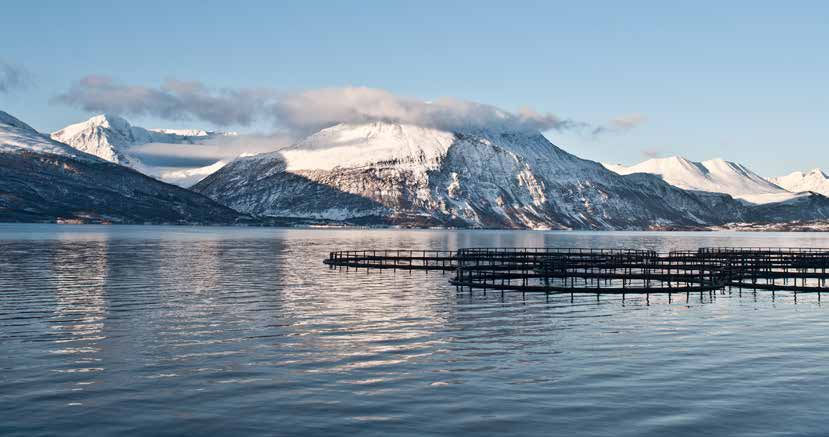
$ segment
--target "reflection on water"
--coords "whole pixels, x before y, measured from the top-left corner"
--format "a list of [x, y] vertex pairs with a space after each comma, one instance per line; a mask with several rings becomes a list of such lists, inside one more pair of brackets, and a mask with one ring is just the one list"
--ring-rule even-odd
[[117, 434], [126, 432], [157, 435], [225, 431], [246, 434], [458, 434], [466, 432], [539, 434], [644, 435], [713, 435], [822, 434], [821, 405], [829, 399], [826, 309], [815, 296], [743, 291], [667, 296], [541, 296], [479, 291], [458, 294], [441, 272], [376, 272], [331, 270], [320, 263], [329, 251], [372, 247], [447, 249], [482, 246], [629, 247], [662, 251], [733, 245], [829, 247], [829, 238], [819, 234], [651, 233], [561, 233], [484, 231], [314, 230], [219, 228], [1, 225], [0, 242], [0, 434]]
[[[105, 339], [103, 330], [107, 308], [104, 286], [107, 280], [107, 247], [99, 243], [89, 244], [73, 244], [72, 242], [60, 241], [54, 243], [50, 251], [49, 263], [46, 267], [53, 269], [55, 306], [52, 316], [48, 320], [53, 349], [50, 353], [64, 356], [64, 366], [52, 371], [70, 373], [96, 373], [105, 370], [101, 367], [100, 342]], [[80, 386], [91, 384], [93, 380], [76, 382]]]

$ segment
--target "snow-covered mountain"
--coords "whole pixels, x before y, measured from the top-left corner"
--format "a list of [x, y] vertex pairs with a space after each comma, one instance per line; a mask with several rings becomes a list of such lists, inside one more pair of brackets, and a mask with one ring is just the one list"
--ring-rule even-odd
[[182, 223], [233, 223], [243, 218], [240, 214], [196, 193], [158, 181], [123, 166], [117, 165], [54, 140], [8, 114], [0, 110], [0, 221], [55, 221], [59, 220], [104, 221], [127, 223], [163, 222]]
[[[829, 219], [829, 198], [808, 191], [785, 201], [754, 205], [733, 199], [730, 195], [700, 190], [701, 183], [687, 184], [695, 190], [683, 190], [650, 173], [616, 174], [598, 163], [578, 158], [553, 145], [541, 133], [480, 130], [447, 131], [398, 123], [340, 124], [321, 131], [288, 148], [272, 153], [241, 157], [218, 169], [223, 161], [207, 168], [168, 175], [183, 180], [213, 173], [192, 188], [219, 202], [254, 215], [343, 220], [353, 223], [512, 228], [597, 229], [658, 229], [726, 226], [730, 223], [774, 223]], [[0, 110], [0, 221], [52, 221], [64, 219], [85, 221], [142, 222], [231, 223], [248, 218], [201, 195], [159, 181], [54, 140]], [[743, 167], [725, 162], [727, 170], [705, 163], [697, 163], [706, 169], [712, 184], [749, 187], [738, 191], [775, 195], [774, 184], [762, 185]], [[747, 178], [734, 181], [732, 173], [740, 173]], [[142, 132], [129, 130], [135, 138]], [[157, 132], [166, 136], [181, 133]]]
[[638, 229], [666, 226], [697, 226], [741, 215], [741, 205], [729, 196], [703, 193], [699, 195], [676, 188], [654, 176], [641, 174], [621, 176], [604, 168], [601, 164], [576, 157], [555, 146], [538, 132], [509, 132], [478, 130], [451, 132], [417, 126], [376, 122], [367, 124], [343, 124], [322, 130], [293, 146], [277, 152], [236, 159], [192, 188], [238, 210], [258, 215], [327, 218], [356, 221], [424, 225], [444, 225], [523, 228]]
[[87, 161], [96, 162], [100, 161], [96, 157], [89, 155], [60, 142], [54, 141], [47, 137], [38, 133], [32, 127], [3, 111], [0, 111], [0, 153], [14, 153], [18, 154], [31, 153], [39, 153], [57, 155]]
[[825, 196], [829, 196], [829, 177], [821, 169], [817, 168], [807, 172], [797, 171], [785, 176], [775, 177], [767, 179], [771, 182], [793, 192], [804, 192], [809, 191], [819, 193]]
[[[99, 157], [107, 161], [133, 168], [143, 173], [171, 183], [191, 182], [191, 184], [197, 182], [195, 175], [203, 174], [204, 168], [183, 169], [179, 171], [190, 171], [191, 175], [183, 178], [179, 177], [165, 179], [164, 174], [180, 175], [157, 167], [146, 165], [135, 152], [134, 147], [145, 144], [154, 143], [177, 144], [199, 144], [218, 137], [235, 136], [235, 132], [218, 132], [193, 129], [147, 129], [132, 125], [122, 117], [102, 113], [83, 122], [67, 126], [51, 134], [52, 139], [69, 145], [79, 150]], [[205, 168], [213, 168], [217, 163]]]
[[657, 175], [670, 184], [683, 189], [710, 192], [725, 193], [737, 198], [756, 204], [762, 204], [786, 201], [797, 198], [799, 195], [791, 192], [761, 177], [743, 165], [721, 159], [716, 159], [700, 162], [695, 162], [679, 156], [651, 159], [629, 167], [618, 164], [603, 164], [608, 169], [622, 175], [637, 173], [645, 173]]

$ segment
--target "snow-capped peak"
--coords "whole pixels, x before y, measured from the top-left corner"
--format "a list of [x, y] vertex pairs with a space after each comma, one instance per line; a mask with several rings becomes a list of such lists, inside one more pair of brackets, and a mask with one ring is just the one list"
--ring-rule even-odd
[[37, 131], [27, 124], [12, 116], [4, 111], [0, 111], [0, 152], [13, 153], [27, 152], [46, 153], [72, 157], [85, 160], [97, 161], [97, 158], [78, 151], [67, 145], [53, 140]]
[[[174, 170], [146, 165], [142, 162], [134, 148], [141, 145], [151, 143], [178, 144], [197, 144], [215, 137], [238, 135], [233, 132], [216, 132], [197, 129], [147, 129], [132, 125], [125, 119], [119, 116], [110, 114], [100, 114], [80, 123], [73, 124], [51, 134], [53, 139], [67, 144], [81, 151], [94, 155], [111, 162], [128, 166], [151, 176], [163, 178], [163, 174], [171, 174], [175, 176], [171, 182], [176, 183], [179, 179], [188, 183], [203, 172], [203, 168], [189, 169], [180, 169], [185, 173], [178, 173]], [[208, 165], [205, 169], [217, 168]], [[189, 170], [193, 170], [192, 174], [185, 174]]]
[[283, 149], [280, 153], [286, 161], [288, 170], [329, 170], [336, 168], [359, 167], [379, 162], [405, 162], [421, 165], [427, 168], [433, 168], [438, 158], [446, 154], [449, 147], [455, 140], [454, 133], [410, 125], [394, 124], [377, 122], [368, 124], [340, 124], [320, 131], [310, 136], [293, 146]]
[[91, 117], [86, 123], [92, 125], [97, 125], [122, 130], [131, 127], [130, 123], [125, 119], [119, 116], [107, 113]]
[[131, 154], [129, 149], [135, 146], [150, 143], [194, 144], [216, 136], [236, 135], [232, 133], [216, 132], [194, 129], [190, 130], [162, 129], [151, 130], [132, 125], [126, 120], [120, 116], [108, 114], [102, 114], [94, 116], [83, 122], [67, 126], [51, 135], [53, 139], [63, 142], [82, 151], [98, 156], [106, 160], [124, 165], [135, 167], [141, 170], [140, 160]]
[[816, 168], [807, 172], [797, 171], [785, 176], [769, 178], [769, 181], [789, 190], [794, 192], [811, 191], [819, 193], [829, 197], [829, 176], [819, 168]]
[[131, 126], [129, 122], [121, 117], [109, 114], [100, 114], [85, 121], [67, 126], [60, 130], [52, 134], [53, 138], [57, 136], [66, 139], [70, 139], [95, 129], [106, 129], [118, 133], [123, 136], [130, 136]]
[[805, 178], [810, 178], [829, 179], [829, 176], [819, 168], [814, 168], [814, 169], [804, 172], [797, 171], [792, 173], [791, 175], [797, 174]]
[[[292, 146], [275, 152], [239, 158], [194, 186], [195, 191], [204, 193], [238, 210], [255, 214], [340, 219], [364, 216], [401, 215], [402, 220], [423, 220], [441, 223], [466, 223], [478, 226], [544, 227], [611, 226], [604, 220], [615, 220], [612, 210], [625, 209], [623, 221], [649, 213], [643, 203], [655, 196], [651, 193], [626, 197], [631, 193], [643, 189], [640, 185], [661, 190], [669, 186], [651, 177], [620, 177], [594, 162], [580, 159], [558, 148], [538, 132], [481, 129], [447, 130], [400, 123], [375, 122], [362, 124], [340, 124], [320, 131]], [[686, 196], [679, 189], [674, 192]]]
[[445, 156], [451, 145], [465, 138], [472, 138], [482, 144], [509, 144], [511, 152], [538, 159], [552, 158], [551, 153], [559, 158], [571, 159], [572, 156], [552, 145], [538, 132], [511, 132], [479, 129], [463, 131], [451, 131], [408, 124], [380, 122], [362, 124], [341, 124], [321, 130], [294, 145], [277, 152], [286, 162], [287, 170], [331, 170], [335, 168], [356, 168], [378, 163], [393, 163], [410, 168], [418, 168], [421, 172], [435, 169], [441, 158]]
[[745, 166], [719, 158], [698, 162], [692, 161], [680, 156], [674, 156], [666, 158], [654, 158], [633, 166], [627, 167], [619, 165], [604, 165], [608, 169], [620, 174], [643, 173], [655, 174], [661, 177], [667, 182], [677, 187], [690, 190], [725, 193], [753, 203], [767, 203], [788, 200], [794, 196], [791, 192], [761, 177]]
[[108, 161], [133, 167], [139, 164], [139, 161], [128, 156], [127, 149], [135, 145], [153, 141], [151, 133], [142, 128], [135, 128], [123, 118], [108, 114], [100, 114], [85, 121], [67, 126], [51, 134], [52, 138], [67, 144], [81, 151], [92, 154]]

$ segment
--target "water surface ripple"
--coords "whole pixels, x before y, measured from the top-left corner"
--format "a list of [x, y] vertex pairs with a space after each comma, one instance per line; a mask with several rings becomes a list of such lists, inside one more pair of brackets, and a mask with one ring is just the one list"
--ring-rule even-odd
[[329, 251], [368, 248], [450, 248], [484, 246], [627, 247], [665, 251], [719, 245], [829, 247], [829, 238], [818, 234], [661, 233], [559, 233], [478, 231], [322, 230], [100, 226], [0, 225], [0, 435], [162, 435], [218, 433], [285, 435], [407, 435], [476, 433], [488, 436], [505, 432], [540, 435], [826, 435], [825, 405], [829, 402], [829, 326], [826, 309], [814, 295], [749, 291], [672, 297], [601, 296], [545, 296], [475, 292], [458, 294], [442, 273], [332, 270], [320, 263]]

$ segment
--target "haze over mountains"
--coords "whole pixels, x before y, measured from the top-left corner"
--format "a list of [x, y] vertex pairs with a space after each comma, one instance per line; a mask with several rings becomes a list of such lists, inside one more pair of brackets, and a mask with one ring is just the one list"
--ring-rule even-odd
[[[0, 149], [5, 165], [0, 176], [0, 216], [5, 220], [47, 220], [67, 217], [96, 221], [237, 222], [245, 215], [336, 221], [358, 224], [553, 229], [697, 229], [737, 222], [768, 223], [829, 219], [829, 199], [818, 193], [826, 192], [827, 178], [820, 170], [767, 180], [742, 165], [720, 159], [696, 162], [679, 157], [649, 160], [633, 166], [601, 164], [574, 156], [555, 146], [537, 130], [499, 126], [441, 127], [389, 122], [342, 123], [325, 128], [290, 146], [274, 152], [217, 161], [207, 166], [171, 169], [146, 164], [140, 152], [146, 144], [161, 143], [166, 147], [199, 147], [207, 141], [236, 134], [201, 130], [143, 129], [118, 116], [100, 115], [45, 136], [3, 112]], [[190, 192], [146, 177], [126, 167], [193, 188]]]

